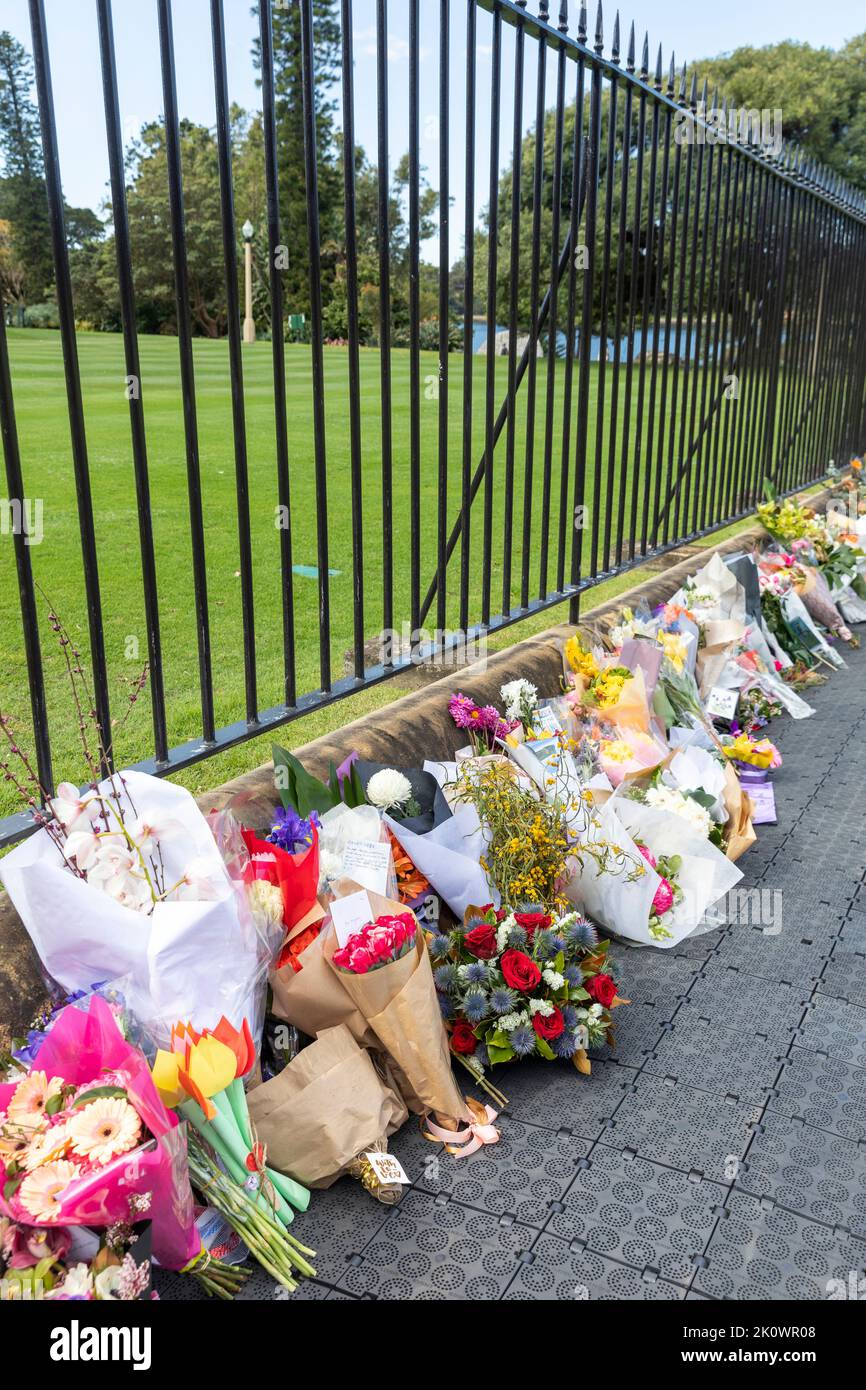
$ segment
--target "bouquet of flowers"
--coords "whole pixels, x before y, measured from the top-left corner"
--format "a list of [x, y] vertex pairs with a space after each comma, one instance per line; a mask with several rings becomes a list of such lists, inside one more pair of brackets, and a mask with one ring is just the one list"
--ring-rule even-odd
[[[286, 1229], [293, 1219], [293, 1207], [302, 1212], [309, 1206], [309, 1192], [294, 1180], [268, 1167], [265, 1153], [254, 1137], [242, 1080], [251, 1070], [256, 1056], [246, 1020], [238, 1031], [223, 1017], [215, 1029], [197, 1033], [189, 1024], [177, 1023], [172, 1029], [172, 1050], [158, 1050], [152, 1068], [153, 1081], [165, 1106], [176, 1108], [203, 1142], [191, 1146], [197, 1170], [208, 1169], [208, 1181], [197, 1184], [223, 1213], [257, 1258], [290, 1291], [297, 1287], [294, 1275], [315, 1273], [304, 1256], [314, 1253], [294, 1239]], [[212, 1196], [222, 1193], [222, 1204]]]
[[506, 720], [493, 705], [479, 706], [467, 695], [457, 691], [448, 702], [449, 712], [457, 728], [468, 735], [473, 752], [477, 756], [482, 756], [495, 752], [497, 743], [501, 743], [513, 729], [517, 727], [518, 719]]
[[[86, 1232], [83, 1240], [79, 1231], [65, 1227], [36, 1228], [20, 1225], [6, 1218], [0, 1220], [0, 1280], [7, 1299], [15, 1301], [138, 1301], [152, 1298], [151, 1277], [151, 1223], [140, 1216], [149, 1209], [149, 1198], [139, 1198], [134, 1202], [131, 1221], [116, 1223], [99, 1234]], [[245, 1271], [236, 1270], [238, 1288], [244, 1282]]]
[[402, 913], [396, 916], [383, 914], [348, 937], [345, 945], [334, 952], [332, 959], [337, 968], [358, 975], [362, 975], [385, 966], [407, 954], [414, 947], [417, 928], [417, 921], [412, 913]]
[[509, 912], [488, 907], [468, 911], [464, 923], [452, 932], [432, 935], [427, 939], [442, 1010], [449, 1024], [451, 1050], [477, 1074], [486, 1067], [531, 1055], [571, 1061], [582, 1071], [590, 1071], [586, 1048], [611, 1040], [611, 1009], [628, 1001], [620, 997], [607, 961], [608, 942], [600, 942], [595, 928], [576, 913], [554, 915], [537, 906]]
[[643, 670], [632, 671], [629, 667], [617, 664], [615, 658], [606, 664], [582, 645], [580, 636], [576, 634], [565, 642], [565, 659], [570, 669], [570, 689], [565, 696], [574, 707], [598, 711], [603, 717], [619, 726], [631, 726], [649, 732], [650, 714]]
[[125, 1040], [111, 1007], [97, 994], [89, 999], [87, 1010], [71, 1004], [59, 1015], [39, 1047], [35, 1062], [25, 1071], [0, 1086], [0, 1152], [6, 1173], [0, 1211], [18, 1226], [54, 1229], [73, 1226], [106, 1227], [136, 1219], [143, 1211], [151, 1210], [154, 1255], [164, 1267], [196, 1273], [196, 1264], [209, 1291], [234, 1292], [237, 1274], [203, 1258], [201, 1241], [196, 1232], [193, 1203], [187, 1171], [185, 1134], [158, 1096], [143, 1054]]

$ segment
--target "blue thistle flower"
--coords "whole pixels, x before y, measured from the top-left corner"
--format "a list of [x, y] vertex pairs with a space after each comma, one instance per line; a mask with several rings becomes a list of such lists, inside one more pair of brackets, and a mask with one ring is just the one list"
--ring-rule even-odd
[[533, 946], [534, 954], [537, 960], [541, 961], [546, 960], [555, 955], [555, 950], [553, 944], [554, 936], [551, 930], [547, 928], [542, 928], [535, 932]]
[[577, 1009], [575, 1005], [571, 1004], [564, 1004], [561, 1009], [565, 1023], [567, 1029], [573, 1030], [577, 1028], [578, 1024]]
[[566, 948], [566, 940], [560, 935], [554, 934], [551, 939], [551, 944], [555, 953], [564, 952]]
[[582, 972], [579, 966], [572, 964], [568, 964], [565, 968], [563, 972], [565, 978], [570, 988], [578, 988], [582, 986], [583, 978]]
[[517, 997], [514, 991], [506, 987], [499, 987], [492, 991], [490, 997], [490, 1003], [493, 1013], [499, 1016], [505, 1015], [513, 1011], [517, 1003]]
[[570, 944], [586, 949], [591, 949], [598, 945], [599, 937], [596, 929], [589, 921], [582, 920], [570, 925], [567, 935]]
[[438, 933], [429, 940], [429, 950], [433, 960], [441, 960], [449, 954], [451, 949], [451, 941], [448, 933]]
[[452, 1003], [448, 996], [440, 992], [437, 992], [437, 998], [441, 1014], [444, 1020], [451, 1020], [454, 1016], [454, 1008]]
[[482, 1067], [486, 1068], [491, 1065], [488, 1049], [484, 1043], [479, 1043], [473, 1056], [474, 1060], [478, 1062]]
[[452, 990], [456, 986], [457, 980], [457, 967], [451, 962], [447, 962], [438, 966], [434, 972], [434, 979], [437, 989], [447, 992]]
[[464, 973], [465, 980], [470, 984], [478, 984], [482, 985], [488, 982], [489, 974], [489, 969], [485, 962], [479, 960], [469, 963], [466, 967]]
[[509, 948], [514, 949], [525, 949], [528, 939], [526, 930], [518, 925], [514, 925], [509, 931], [507, 943]]
[[481, 990], [473, 989], [466, 994], [463, 1001], [463, 1013], [469, 1023], [474, 1025], [480, 1023], [487, 1015], [489, 1007], [487, 997]]
[[577, 1049], [577, 1038], [574, 1032], [567, 1030], [556, 1038], [552, 1040], [550, 1045], [556, 1057], [565, 1060], [569, 1059], [573, 1056]]
[[509, 1036], [512, 1048], [516, 1056], [520, 1057], [530, 1055], [535, 1049], [535, 1042], [536, 1036], [532, 1028], [526, 1025], [522, 1025], [511, 1032]]

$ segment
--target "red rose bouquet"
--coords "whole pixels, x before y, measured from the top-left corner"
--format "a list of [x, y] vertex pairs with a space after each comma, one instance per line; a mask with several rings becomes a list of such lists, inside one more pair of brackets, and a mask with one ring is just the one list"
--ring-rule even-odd
[[335, 966], [355, 974], [364, 974], [398, 960], [412, 949], [415, 943], [417, 924], [414, 914], [408, 912], [397, 915], [381, 915], [348, 938], [345, 946], [335, 951], [332, 958]]
[[627, 1000], [619, 998], [615, 981], [607, 968], [608, 942], [599, 940], [595, 928], [575, 913], [560, 917], [534, 909], [507, 914], [489, 907], [468, 909], [463, 927], [427, 937], [440, 1005], [449, 1027], [451, 1051], [479, 1077], [486, 1066], [531, 1055], [572, 1061], [581, 1071], [588, 1071], [587, 1047], [611, 1039], [611, 1009]]

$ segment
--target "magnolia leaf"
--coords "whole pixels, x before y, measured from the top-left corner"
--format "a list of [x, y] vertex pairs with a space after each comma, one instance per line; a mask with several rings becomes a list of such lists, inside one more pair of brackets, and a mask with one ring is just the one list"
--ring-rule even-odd
[[610, 1010], [621, 1005], [627, 1005], [631, 1003], [631, 1000], [616, 995], [609, 1006]]
[[577, 1070], [582, 1074], [587, 1075], [591, 1075], [591, 1063], [585, 1050], [581, 1048], [574, 1053], [573, 1062]]
[[555, 1060], [555, 1055], [549, 1044], [540, 1036], [536, 1036], [536, 1049], [541, 1056], [547, 1060]]
[[127, 1091], [123, 1088], [111, 1084], [94, 1088], [78, 1096], [72, 1104], [72, 1108], [78, 1108], [101, 1098], [116, 1098], [127, 1099]]
[[591, 999], [591, 996], [587, 990], [581, 987], [576, 987], [570, 991], [570, 998], [572, 1002], [581, 1002]]

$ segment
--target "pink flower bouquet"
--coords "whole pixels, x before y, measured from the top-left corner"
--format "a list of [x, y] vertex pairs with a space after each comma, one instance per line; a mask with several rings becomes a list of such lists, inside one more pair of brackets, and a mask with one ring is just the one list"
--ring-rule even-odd
[[27, 1075], [0, 1086], [0, 1155], [5, 1167], [5, 1185], [0, 1200], [0, 1212], [21, 1225], [42, 1227], [103, 1226], [128, 1221], [133, 1211], [152, 1206], [154, 1256], [167, 1268], [184, 1269], [201, 1254], [201, 1241], [195, 1230], [193, 1200], [187, 1172], [185, 1134], [160, 1100], [143, 1054], [124, 1039], [110, 1006], [99, 996], [91, 997], [87, 1011], [70, 1005], [59, 1015]]
[[616, 736], [602, 739], [599, 748], [599, 765], [613, 786], [617, 787], [627, 775], [638, 773], [657, 766], [667, 756], [668, 750], [649, 733], [637, 728], [623, 727], [615, 731]]
[[417, 928], [417, 922], [413, 914], [408, 912], [397, 915], [381, 915], [348, 938], [346, 945], [333, 953], [333, 963], [340, 969], [358, 975], [362, 975], [398, 960], [414, 947]]

